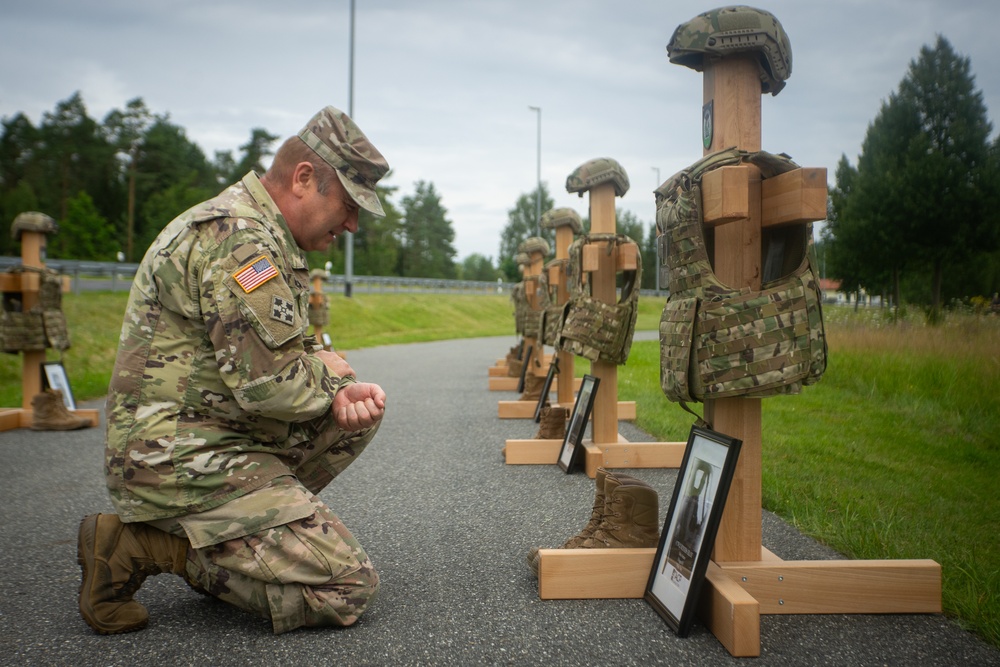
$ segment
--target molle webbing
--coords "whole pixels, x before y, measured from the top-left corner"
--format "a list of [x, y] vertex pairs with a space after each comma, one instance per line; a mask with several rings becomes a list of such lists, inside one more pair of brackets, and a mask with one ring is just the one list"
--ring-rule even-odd
[[[821, 378], [826, 366], [826, 345], [821, 312], [821, 295], [809, 256], [810, 225], [794, 225], [763, 236], [762, 256], [787, 254], [791, 262], [781, 262], [781, 267], [791, 265], [791, 272], [763, 283], [760, 290], [734, 290], [719, 281], [712, 268], [703, 228], [701, 180], [706, 172], [724, 166], [749, 163], [759, 167], [763, 179], [797, 168], [787, 156], [728, 149], [705, 157], [674, 176], [656, 190], [659, 269], [670, 294], [662, 314], [660, 326], [661, 360], [661, 387], [669, 399], [680, 403], [733, 396], [760, 397], [796, 392]], [[765, 279], [782, 271], [762, 261]]]
[[549, 283], [549, 269], [556, 267], [563, 267], [568, 263], [568, 259], [556, 259], [547, 263], [542, 273], [539, 277], [539, 290], [540, 322], [539, 326], [542, 342], [546, 345], [557, 346], [564, 322], [566, 311], [566, 304], [558, 304], [558, 285]]
[[11, 269], [9, 273], [35, 272], [40, 274], [40, 283], [37, 304], [25, 312], [18, 292], [4, 293], [2, 319], [0, 323], [0, 337], [4, 351], [14, 353], [28, 351], [40, 351], [50, 347], [62, 351], [69, 348], [70, 344], [66, 320], [61, 307], [62, 282], [57, 272], [48, 269], [20, 266]]
[[625, 363], [631, 346], [637, 314], [637, 305], [641, 280], [641, 255], [636, 251], [636, 269], [624, 271], [620, 300], [615, 304], [608, 304], [593, 298], [589, 282], [585, 283], [583, 273], [583, 248], [589, 244], [601, 244], [607, 247], [600, 251], [616, 255], [620, 245], [635, 244], [629, 237], [619, 234], [594, 234], [580, 236], [570, 246], [567, 270], [570, 294], [558, 347], [562, 350], [594, 361], [599, 360], [620, 365]]

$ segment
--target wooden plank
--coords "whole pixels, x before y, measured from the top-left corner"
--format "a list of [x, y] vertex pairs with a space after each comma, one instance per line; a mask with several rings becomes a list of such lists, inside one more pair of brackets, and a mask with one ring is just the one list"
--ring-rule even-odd
[[508, 369], [504, 366], [494, 366], [488, 368], [488, 377], [508, 377]]
[[723, 167], [709, 172], [702, 177], [702, 185], [703, 219], [706, 226], [712, 226], [749, 218], [748, 190], [749, 186], [749, 170], [745, 165]]
[[763, 227], [805, 223], [825, 219], [827, 214], [827, 170], [823, 168], [800, 168], [763, 180], [761, 186], [761, 223]]
[[630, 549], [539, 549], [539, 595], [541, 599], [604, 599], [643, 598], [656, 550], [652, 548]]
[[505, 463], [516, 465], [553, 465], [557, 464], [563, 440], [549, 439], [511, 439], [506, 441], [504, 448]]
[[600, 254], [605, 247], [605, 243], [589, 243], [583, 247], [581, 260], [583, 272], [593, 272], [598, 270]]
[[639, 251], [638, 246], [634, 243], [622, 244], [617, 247], [617, 271], [635, 271], [638, 267], [638, 259]]
[[698, 615], [701, 620], [734, 657], [756, 657], [760, 655], [760, 607], [756, 599], [730, 578], [711, 560], [708, 565], [699, 600]]
[[[498, 401], [498, 417], [502, 419], [514, 419], [533, 418], [538, 401]], [[620, 401], [618, 405], [618, 420], [634, 420], [636, 413], [635, 401]], [[572, 402], [564, 406], [571, 411], [574, 407]], [[550, 392], [555, 391], [556, 387], [550, 387]], [[582, 378], [578, 378], [577, 389]]]
[[719, 562], [756, 560], [760, 558], [760, 546], [762, 542], [762, 468], [761, 399], [743, 398], [725, 398], [706, 402], [706, 417], [716, 430], [725, 434], [740, 438], [743, 442], [713, 550], [713, 560]]
[[[591, 363], [591, 374], [599, 379], [592, 412], [592, 438], [595, 443], [613, 443], [618, 441], [618, 381], [616, 364], [598, 360]], [[591, 233], [616, 234], [615, 187], [610, 183], [603, 183], [590, 190]], [[617, 300], [616, 280], [617, 276], [616, 257], [607, 255], [607, 244], [593, 244], [598, 248], [596, 269], [591, 275], [591, 294], [594, 300], [608, 304], [615, 304]]]
[[9, 273], [5, 272], [0, 274], [0, 291], [7, 292], [39, 292], [41, 283], [40, 274], [32, 272], [14, 273]]
[[7, 431], [25, 427], [29, 424], [22, 424], [22, 409], [14, 408], [4, 408], [0, 410], [0, 431]]
[[489, 377], [489, 391], [516, 391], [519, 382], [519, 378], [511, 377]]
[[498, 418], [503, 419], [533, 419], [537, 407], [538, 401], [534, 400], [531, 401], [498, 401]]
[[606, 468], [679, 468], [686, 448], [686, 442], [641, 442], [607, 443], [595, 445], [596, 452], [600, 460], [600, 465]]
[[941, 613], [941, 566], [932, 560], [832, 560], [830, 561], [734, 562], [718, 564], [725, 574], [757, 599], [763, 614]]

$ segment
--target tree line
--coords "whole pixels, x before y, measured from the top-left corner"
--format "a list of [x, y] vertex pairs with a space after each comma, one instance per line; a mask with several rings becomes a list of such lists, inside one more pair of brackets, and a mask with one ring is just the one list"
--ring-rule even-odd
[[[90, 116], [79, 90], [43, 114], [37, 127], [23, 112], [2, 120], [0, 139], [0, 255], [16, 255], [19, 251], [8, 230], [15, 217], [23, 211], [41, 211], [56, 219], [61, 229], [48, 240], [47, 255], [53, 258], [137, 262], [162, 228], [180, 212], [211, 197], [252, 170], [262, 173], [279, 137], [256, 127], [237, 151], [217, 151], [211, 160], [167, 114], [155, 113], [138, 97], [98, 121]], [[376, 186], [386, 214], [382, 219], [360, 210], [359, 232], [354, 235], [352, 266], [355, 275], [367, 275], [519, 281], [515, 258], [517, 245], [534, 234], [536, 197], [542, 195], [544, 211], [553, 206], [546, 188], [521, 196], [511, 211], [499, 245], [498, 260], [476, 252], [458, 263], [453, 225], [432, 181], [415, 182], [413, 192], [394, 203], [398, 188], [390, 183], [391, 173]], [[310, 266], [321, 267], [330, 262], [335, 273], [345, 272], [345, 239], [341, 239], [325, 253], [307, 253]], [[655, 246], [653, 225], [649, 225], [648, 239], [642, 224], [627, 212], [619, 220], [620, 229], [644, 245], [644, 260]]]
[[868, 127], [856, 166], [843, 155], [835, 172], [836, 184], [831, 190], [828, 218], [817, 254], [826, 275], [842, 280], [842, 291], [880, 295], [895, 307], [909, 303], [924, 306], [932, 322], [938, 318], [943, 306], [961, 301], [987, 303], [1000, 287], [1000, 137], [989, 138], [992, 130], [981, 92], [976, 89], [970, 59], [960, 56], [942, 35], [933, 46], [925, 45]]
[[[23, 211], [41, 211], [56, 219], [60, 231], [48, 240], [47, 255], [54, 258], [137, 262], [160, 230], [180, 212], [213, 196], [252, 170], [261, 173], [278, 137], [255, 127], [236, 155], [231, 151], [217, 151], [211, 160], [167, 114], [154, 113], [137, 97], [98, 121], [90, 116], [79, 91], [43, 114], [37, 127], [23, 112], [3, 120], [0, 135], [0, 255], [17, 255], [20, 250], [8, 231], [15, 217]], [[413, 194], [403, 197], [398, 208], [391, 199], [397, 189], [384, 181], [377, 188], [387, 216], [381, 219], [361, 210], [360, 229], [354, 240], [353, 269], [357, 275], [388, 275], [495, 280], [500, 274], [488, 258], [475, 258], [457, 265], [452, 224], [432, 182], [419, 181]], [[311, 266], [323, 266], [330, 260], [336, 272], [344, 272], [344, 240], [326, 253], [308, 253]]]
[[[896, 306], [911, 303], [926, 306], [933, 320], [945, 304], [976, 299], [987, 302], [1000, 288], [1000, 138], [993, 137], [982, 93], [976, 89], [969, 59], [959, 56], [941, 35], [933, 46], [924, 46], [898, 86], [869, 125], [856, 166], [842, 155], [830, 193], [827, 219], [815, 251], [821, 275], [840, 280], [842, 292], [882, 296]], [[8, 230], [16, 214], [34, 209], [52, 215], [60, 224], [60, 232], [48, 240], [49, 257], [113, 262], [121, 252], [126, 261], [137, 262], [161, 228], [180, 212], [208, 198], [253, 169], [261, 173], [278, 137], [256, 127], [238, 151], [217, 151], [212, 160], [165, 114], [153, 113], [139, 97], [97, 121], [89, 116], [79, 91], [44, 114], [37, 127], [22, 113], [3, 119], [0, 137], [0, 255], [19, 252]], [[537, 199], [545, 212], [555, 205], [545, 183], [518, 198], [502, 231], [496, 260], [478, 253], [456, 262], [453, 225], [432, 181], [420, 181], [396, 205], [391, 173], [377, 187], [386, 215], [379, 219], [363, 210], [353, 245], [353, 271], [358, 275], [373, 275], [518, 281], [517, 248], [527, 237], [541, 235], [554, 250], [554, 233], [537, 229]], [[642, 288], [656, 287], [655, 226], [619, 211], [616, 228], [639, 244], [643, 268]], [[311, 266], [330, 264], [338, 274], [345, 270], [344, 238], [324, 253], [308, 253]]]

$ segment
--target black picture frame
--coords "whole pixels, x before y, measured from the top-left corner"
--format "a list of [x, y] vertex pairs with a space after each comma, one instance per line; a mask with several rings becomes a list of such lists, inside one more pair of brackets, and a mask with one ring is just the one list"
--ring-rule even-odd
[[699, 593], [709, 561], [742, 444], [741, 440], [698, 426], [692, 426], [645, 592], [644, 598], [679, 637], [686, 637], [690, 632], [698, 602]]
[[530, 365], [533, 346], [528, 345], [525, 352], [516, 390], [517, 393], [524, 393], [526, 374], [529, 371], [529, 367]]
[[554, 357], [549, 367], [547, 375], [542, 388], [533, 418], [535, 423], [540, 423], [542, 410], [548, 403], [548, 399], [552, 383], [558, 371], [558, 358]]
[[72, 410], [76, 410], [75, 400], [73, 396], [69, 380], [65, 368], [61, 362], [43, 362], [41, 368], [43, 389], [48, 389], [59, 390], [62, 394], [64, 404], [67, 409]]
[[592, 375], [584, 375], [574, 404], [574, 408], [567, 426], [558, 461], [559, 467], [568, 474], [582, 468], [583, 458], [582, 454], [583, 450], [582, 441], [586, 426], [589, 420], [599, 385], [600, 379]]

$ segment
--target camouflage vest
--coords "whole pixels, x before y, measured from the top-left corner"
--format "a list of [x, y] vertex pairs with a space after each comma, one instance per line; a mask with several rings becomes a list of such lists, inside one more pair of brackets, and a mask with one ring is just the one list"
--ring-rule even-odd
[[524, 282], [523, 281], [516, 284], [511, 288], [510, 297], [512, 303], [514, 307], [515, 329], [516, 334], [523, 336], [525, 327], [525, 321], [527, 305]]
[[20, 293], [13, 292], [3, 294], [3, 310], [0, 322], [0, 336], [4, 352], [16, 353], [26, 351], [40, 351], [50, 347], [62, 351], [70, 347], [67, 325], [61, 306], [62, 281], [58, 274], [53, 270], [19, 266], [10, 270], [11, 273], [36, 272], [40, 274], [40, 284], [37, 304], [25, 312], [20, 299]]
[[590, 284], [584, 282], [582, 256], [584, 247], [590, 243], [607, 243], [607, 253], [615, 253], [620, 245], [635, 244], [629, 237], [619, 234], [595, 233], [578, 237], [570, 246], [567, 272], [570, 290], [570, 296], [565, 308], [565, 316], [559, 341], [559, 349], [594, 361], [598, 360], [621, 365], [627, 360], [634, 332], [641, 279], [641, 256], [637, 252], [637, 269], [623, 272], [623, 280], [620, 299], [616, 304], [607, 304], [592, 297]]
[[523, 283], [524, 289], [521, 297], [523, 313], [523, 336], [527, 338], [538, 338], [539, 334], [540, 315], [538, 310], [532, 306], [533, 299], [528, 296], [529, 286], [534, 287], [537, 300], [539, 285], [538, 276], [529, 276], [524, 279]]
[[308, 307], [308, 321], [311, 326], [316, 327], [326, 327], [329, 322], [329, 303], [327, 294], [311, 294]]
[[546, 264], [545, 268], [539, 278], [539, 290], [540, 322], [539, 326], [542, 342], [546, 345], [557, 347], [565, 318], [566, 304], [558, 304], [558, 285], [549, 284], [548, 274], [550, 268], [567, 264], [568, 260], [564, 259], [555, 259]]
[[660, 329], [662, 390], [669, 399], [679, 403], [726, 397], [759, 397], [800, 392], [801, 386], [817, 382], [825, 370], [827, 350], [821, 311], [821, 292], [810, 262], [811, 224], [792, 225], [762, 232], [762, 285], [759, 291], [732, 289], [721, 283], [713, 273], [708, 246], [715, 239], [703, 227], [701, 179], [708, 170], [747, 162], [758, 167], [765, 179], [798, 167], [785, 156], [728, 149], [707, 156], [675, 175], [656, 190], [658, 247], [662, 284], [667, 285], [670, 293], [662, 314]]

